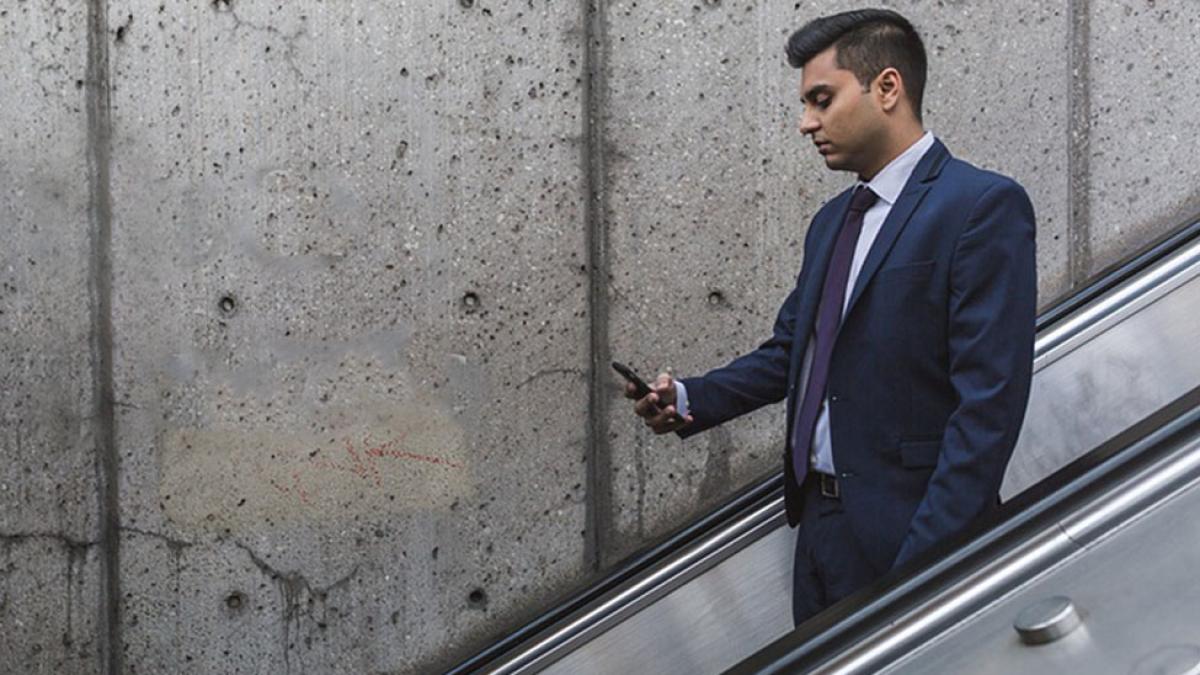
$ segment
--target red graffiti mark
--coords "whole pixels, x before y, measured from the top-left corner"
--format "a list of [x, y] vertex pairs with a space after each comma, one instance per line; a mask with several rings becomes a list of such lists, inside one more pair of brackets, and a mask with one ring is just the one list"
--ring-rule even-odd
[[301, 502], [307, 504], [309, 503], [308, 495], [301, 484], [299, 472], [298, 470], [292, 473], [295, 488], [298, 496]]
[[306, 475], [313, 469], [322, 472], [334, 472], [347, 473], [374, 484], [378, 488], [383, 488], [383, 475], [386, 463], [380, 460], [396, 459], [421, 462], [454, 469], [465, 469], [464, 465], [439, 457], [414, 453], [398, 448], [408, 434], [402, 435], [382, 443], [374, 444], [369, 435], [363, 437], [357, 447], [350, 438], [344, 439], [343, 454], [339, 459], [321, 459], [317, 457], [319, 450], [309, 453], [304, 465], [291, 473], [292, 485], [281, 485], [272, 478], [269, 483], [282, 494], [291, 495], [303, 504], [310, 504], [310, 493], [305, 490], [301, 477], [302, 470]]
[[393, 448], [402, 441], [407, 434], [404, 434], [397, 438], [376, 446], [371, 445], [369, 436], [363, 438], [363, 444], [369, 447], [365, 452], [368, 456], [378, 458], [387, 457], [399, 459], [412, 460], [458, 469], [466, 468], [462, 465], [442, 458], [414, 453]]
[[373, 456], [368, 453], [365, 459], [353, 445], [351, 441], [346, 439], [344, 449], [349, 462], [341, 462], [311, 459], [309, 463], [318, 468], [349, 473], [362, 479], [371, 481], [378, 487], [382, 487], [382, 474]]
[[376, 452], [373, 456], [380, 457], [390, 457], [400, 459], [405, 459], [418, 461], [460, 469], [465, 468], [463, 465], [440, 458], [436, 457], [421, 455], [405, 451], [395, 450], [386, 450], [379, 448], [373, 448], [367, 452]]
[[345, 443], [345, 449], [352, 462], [351, 469], [352, 473], [365, 480], [373, 480], [377, 487], [382, 487], [382, 476], [377, 465], [370, 455], [365, 460], [354, 447], [351, 441], [348, 438]]
[[304, 489], [301, 483], [299, 469], [292, 472], [293, 485], [291, 487], [279, 485], [274, 479], [270, 479], [269, 483], [283, 494], [290, 494], [294, 493], [299, 501], [304, 504], [310, 504], [308, 493]]

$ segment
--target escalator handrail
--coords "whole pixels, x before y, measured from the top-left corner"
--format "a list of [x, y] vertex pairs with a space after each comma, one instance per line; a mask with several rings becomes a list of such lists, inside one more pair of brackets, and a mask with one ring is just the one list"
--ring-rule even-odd
[[1200, 236], [1200, 219], [1193, 218], [1174, 228], [1165, 235], [1147, 245], [1129, 257], [1095, 274], [1076, 291], [1071, 291], [1053, 302], [1039, 314], [1035, 327], [1039, 333], [1078, 311], [1083, 307], [1148, 269]]

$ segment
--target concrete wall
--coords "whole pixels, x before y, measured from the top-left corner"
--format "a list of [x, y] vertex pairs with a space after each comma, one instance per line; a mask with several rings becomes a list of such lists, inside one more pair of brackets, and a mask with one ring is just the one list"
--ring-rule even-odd
[[[0, 7], [0, 87], [0, 445], [0, 652], [13, 672], [425, 672], [450, 665], [779, 464], [781, 411], [765, 410], [687, 442], [649, 436], [630, 416], [606, 362], [616, 357], [643, 372], [699, 373], [753, 347], [766, 333], [798, 270], [808, 217], [850, 178], [828, 172], [796, 130], [798, 74], [782, 58], [784, 39], [805, 20], [855, 3], [698, 0], [693, 2], [441, 0], [403, 3], [119, 0], [15, 0]], [[1014, 176], [1028, 187], [1038, 211], [1041, 294], [1044, 304], [1199, 212], [1193, 107], [1200, 95], [1194, 40], [1200, 7], [1184, 0], [963, 2], [894, 1], [922, 29], [932, 59], [926, 123], [959, 156]]]
[[89, 283], [95, 258], [89, 230], [88, 118], [83, 86], [88, 60], [87, 7], [78, 4], [4, 3], [0, 8], [0, 44], [6, 64], [0, 69], [0, 308], [0, 673], [82, 673], [98, 671], [106, 635], [101, 622], [103, 564], [101, 547], [100, 483], [95, 465], [93, 354], [89, 336], [93, 322]]

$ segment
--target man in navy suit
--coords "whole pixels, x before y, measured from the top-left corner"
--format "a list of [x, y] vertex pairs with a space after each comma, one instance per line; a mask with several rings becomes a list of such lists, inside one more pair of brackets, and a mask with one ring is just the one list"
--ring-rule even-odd
[[794, 570], [793, 613], [797, 624], [965, 527], [998, 504], [998, 491], [1024, 415], [1031, 380], [1036, 298], [1035, 225], [1031, 202], [1016, 181], [958, 160], [922, 126], [921, 105], [927, 62], [921, 39], [907, 19], [889, 10], [860, 10], [817, 19], [794, 33], [786, 44], [790, 64], [801, 69], [804, 113], [800, 125], [830, 169], [855, 173], [858, 183], [829, 201], [816, 213], [806, 234], [804, 262], [794, 289], [781, 306], [771, 337], [753, 351], [705, 375], [678, 381], [659, 374], [651, 394], [635, 403], [634, 410], [657, 433], [675, 432], [685, 438], [765, 405], [787, 399], [785, 488], [788, 523], [798, 529]]

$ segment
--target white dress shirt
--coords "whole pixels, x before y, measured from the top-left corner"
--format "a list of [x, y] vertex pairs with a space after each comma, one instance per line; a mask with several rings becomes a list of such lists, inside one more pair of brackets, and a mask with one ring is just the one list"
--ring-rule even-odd
[[[852, 260], [849, 277], [856, 282], [866, 258], [883, 224], [919, 161], [934, 144], [934, 136], [927, 131], [922, 137], [889, 163], [870, 182], [864, 183], [880, 198], [864, 213], [862, 227]], [[810, 463], [815, 470], [827, 474], [836, 475], [833, 457], [827, 400], [822, 405], [815, 427]], [[813, 340], [809, 339], [805, 354], [798, 390], [803, 392], [807, 383], [813, 354]], [[686, 387], [676, 379], [677, 409], [680, 415], [686, 417], [689, 409]], [[853, 286], [848, 285], [842, 308], [844, 314], [852, 295]], [[860, 180], [856, 185], [865, 185]]]

